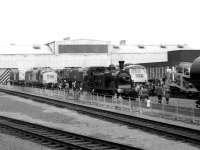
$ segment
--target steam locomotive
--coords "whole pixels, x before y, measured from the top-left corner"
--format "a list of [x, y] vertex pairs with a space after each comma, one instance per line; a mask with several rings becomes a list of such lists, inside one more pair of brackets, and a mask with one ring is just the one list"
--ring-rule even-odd
[[90, 92], [94, 94], [100, 94], [104, 95], [113, 96], [111, 95], [121, 96], [124, 98], [128, 98], [135, 99], [137, 96], [137, 92], [134, 90], [132, 81], [131, 76], [128, 70], [124, 69], [124, 61], [120, 61], [119, 64], [119, 68], [117, 68], [111, 65], [108, 67], [103, 67], [97, 66], [99, 67], [78, 68], [65, 68], [61, 70], [57, 71], [58, 75], [58, 80], [63, 86], [62, 82], [68, 82], [70, 87], [73, 87], [72, 83], [76, 82], [75, 87], [75, 89], [81, 88], [86, 91]]
[[76, 85], [75, 89], [79, 89], [82, 88], [83, 90], [104, 95], [112, 95], [121, 96], [124, 98], [129, 98], [134, 99], [138, 96], [133, 86], [132, 76], [131, 78], [130, 70], [126, 68], [124, 68], [124, 61], [120, 61], [119, 63], [119, 67], [117, 69], [116, 67], [111, 65], [108, 67], [95, 67], [81, 68], [77, 67], [67, 68], [61, 69], [56, 71], [48, 67], [38, 68], [34, 68], [23, 73], [23, 79], [19, 78], [20, 74], [19, 70], [13, 70], [11, 73], [13, 77], [12, 83], [15, 84], [19, 84], [17, 85], [23, 84], [26, 86], [30, 86], [50, 88], [55, 85], [57, 88], [59, 84], [62, 84], [64, 89], [65, 83], [66, 82], [70, 83], [69, 84], [70, 88], [74, 88], [72, 83], [76, 82], [75, 86]]
[[134, 90], [132, 81], [130, 73], [126, 70], [124, 68], [124, 61], [119, 61], [119, 67], [118, 69], [113, 66], [105, 67], [89, 67], [85, 74], [83, 84], [86, 90], [96, 93], [108, 95], [112, 95], [123, 96], [121, 97], [126, 98], [130, 97], [131, 99], [135, 99], [137, 96], [137, 92]]

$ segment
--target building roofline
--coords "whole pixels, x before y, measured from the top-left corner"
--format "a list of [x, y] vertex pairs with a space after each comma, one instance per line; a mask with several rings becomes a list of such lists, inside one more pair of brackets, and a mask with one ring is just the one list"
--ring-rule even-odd
[[[69, 41], [73, 41], [84, 40], [93, 41], [104, 42], [111, 43], [111, 41], [100, 40], [92, 39], [85, 39], [82, 38], [78, 39], [74, 39], [64, 40], [54, 41], [52, 42], [56, 42]], [[50, 41], [50, 43], [51, 43], [51, 42]]]

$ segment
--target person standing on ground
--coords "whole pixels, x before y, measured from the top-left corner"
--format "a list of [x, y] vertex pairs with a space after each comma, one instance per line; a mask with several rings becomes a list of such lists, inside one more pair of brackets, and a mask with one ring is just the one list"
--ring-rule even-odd
[[166, 104], [169, 104], [170, 94], [170, 90], [169, 86], [165, 84], [164, 87], [164, 95], [166, 102]]
[[68, 95], [69, 93], [69, 83], [67, 82], [65, 82], [65, 90]]
[[158, 103], [161, 104], [162, 102], [163, 93], [163, 89], [161, 85], [159, 84], [160, 85], [156, 86], [155, 92], [158, 98]]
[[149, 92], [146, 85], [143, 85], [140, 90], [139, 94], [140, 96], [140, 100], [144, 101], [148, 99], [149, 97]]

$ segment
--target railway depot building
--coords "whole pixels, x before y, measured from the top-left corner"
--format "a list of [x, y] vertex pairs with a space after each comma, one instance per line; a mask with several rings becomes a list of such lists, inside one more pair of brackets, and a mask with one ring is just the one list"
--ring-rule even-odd
[[111, 64], [117, 65], [119, 60], [125, 60], [126, 63], [144, 63], [156, 61], [160, 62], [161, 61], [167, 61], [167, 57], [164, 51], [159, 48], [159, 46], [145, 46], [145, 49], [141, 46], [135, 45], [127, 45], [123, 43], [116, 45], [112, 45], [110, 41], [105, 41], [85, 39], [77, 39], [75, 40], [71, 40], [55, 41], [42, 45], [8, 45], [4, 46], [0, 45], [0, 68], [10, 68], [29, 69], [35, 67], [50, 67], [54, 68], [75, 67], [103, 66], [107, 66]]
[[188, 49], [179, 50], [181, 49], [177, 50], [167, 51], [167, 61], [156, 62], [143, 63], [139, 63], [142, 65], [146, 67], [148, 75], [148, 79], [160, 79], [160, 80], [165, 77], [167, 70], [168, 69], [172, 69], [174, 68], [182, 62], [188, 62], [192, 63], [194, 60], [195, 59], [200, 56], [200, 50]]
[[171, 67], [177, 64], [182, 61], [193, 61], [193, 59], [200, 55], [200, 50], [195, 50], [190, 48], [186, 45], [127, 45], [125, 40], [122, 41], [118, 44], [113, 45], [110, 41], [105, 41], [86, 39], [65, 39], [67, 40], [49, 42], [49, 43], [42, 45], [4, 45], [0, 45], [0, 68], [17, 68], [25, 70], [35, 67], [51, 67], [55, 69], [61, 69], [65, 67], [79, 67], [102, 66], [107, 66], [111, 64], [118, 65], [118, 60], [123, 60], [127, 63], [137, 64], [141, 64], [147, 67], [148, 73], [149, 78], [162, 78], [164, 75], [167, 67]]

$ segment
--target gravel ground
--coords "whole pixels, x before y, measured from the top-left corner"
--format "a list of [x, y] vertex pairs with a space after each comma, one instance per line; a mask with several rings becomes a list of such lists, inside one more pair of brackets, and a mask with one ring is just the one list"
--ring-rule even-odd
[[[180, 150], [199, 150], [199, 148], [189, 144], [182, 141], [177, 141], [174, 139], [169, 139], [163, 136], [159, 136], [154, 134], [142, 131], [138, 129], [128, 127], [128, 126], [110, 122], [85, 115], [67, 109], [59, 108], [45, 104], [43, 104], [22, 98], [14, 96], [3, 94], [0, 93], [0, 115], [3, 115], [32, 122], [38, 123], [68, 131], [75, 132], [81, 134], [113, 141], [135, 146], [138, 147], [151, 150], [169, 150], [173, 149]], [[13, 142], [8, 142], [9, 147]], [[21, 142], [22, 146], [27, 142]], [[40, 146], [35, 149], [42, 149]], [[10, 141], [9, 137], [7, 141]], [[26, 148], [30, 150], [30, 147]]]

